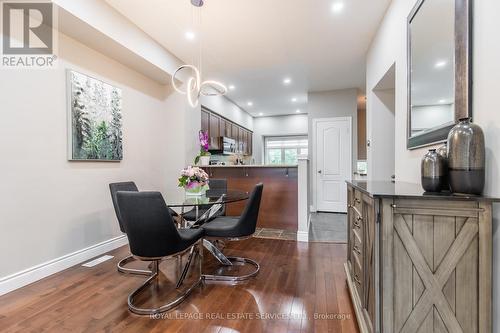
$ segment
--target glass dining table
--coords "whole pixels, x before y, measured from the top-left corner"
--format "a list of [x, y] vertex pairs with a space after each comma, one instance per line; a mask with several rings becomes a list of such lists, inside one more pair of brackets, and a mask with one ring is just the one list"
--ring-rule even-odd
[[183, 218], [182, 220], [184, 229], [200, 224], [209, 217], [210, 211], [214, 213], [220, 209], [223, 205], [243, 201], [249, 199], [249, 193], [244, 191], [234, 190], [223, 191], [219, 190], [209, 190], [203, 195], [195, 196], [185, 195], [179, 199], [175, 199], [165, 200], [168, 207], [173, 209], [176, 208], [181, 210], [180, 214], [181, 218], [188, 209], [194, 209], [196, 219], [191, 224]]
[[[179, 228], [196, 228], [198, 227], [207, 221], [221, 209], [223, 205], [243, 201], [249, 199], [249, 193], [244, 191], [232, 190], [225, 191], [217, 190], [208, 190], [205, 195], [197, 196], [191, 196], [185, 195], [183, 199], [177, 200], [166, 200], [166, 203], [169, 208], [180, 208], [181, 212], [179, 216], [181, 220], [178, 225]], [[206, 239], [203, 239], [202, 245], [221, 263], [226, 266], [234, 266], [231, 262], [222, 252], [217, 246], [216, 241], [215, 243]], [[188, 221], [182, 217], [186, 211], [186, 209], [194, 209], [196, 218], [195, 221]]]

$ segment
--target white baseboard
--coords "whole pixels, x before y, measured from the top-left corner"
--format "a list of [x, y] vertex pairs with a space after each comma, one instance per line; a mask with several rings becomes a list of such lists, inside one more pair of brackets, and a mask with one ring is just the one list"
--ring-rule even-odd
[[300, 242], [308, 242], [309, 240], [309, 232], [302, 231], [298, 231], [297, 234], [297, 241]]
[[309, 242], [309, 233], [311, 217], [311, 214], [308, 215], [307, 226], [307, 231], [298, 231], [297, 234], [297, 241], [300, 242]]
[[125, 245], [128, 243], [126, 236], [122, 235], [74, 252], [63, 256], [38, 265], [5, 277], [0, 277], [0, 295], [3, 295], [14, 290], [22, 287], [56, 273], [100, 255]]

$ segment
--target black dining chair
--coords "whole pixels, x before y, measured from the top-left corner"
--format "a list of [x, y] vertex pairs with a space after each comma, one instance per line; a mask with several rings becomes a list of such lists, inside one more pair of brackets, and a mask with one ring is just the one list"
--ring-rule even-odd
[[239, 257], [226, 257], [217, 246], [217, 241], [234, 241], [243, 240], [252, 237], [256, 229], [263, 189], [263, 184], [259, 183], [254, 188], [252, 192], [241, 216], [237, 217], [220, 216], [205, 224], [200, 227], [205, 231], [204, 242], [205, 246], [223, 266], [232, 266], [235, 264], [241, 265], [248, 264], [253, 265], [255, 269], [251, 273], [240, 276], [214, 275], [203, 275], [204, 279], [209, 280], [229, 281], [234, 282], [246, 280], [258, 274], [260, 267], [258, 263], [251, 259]]
[[[116, 192], [121, 191], [139, 192], [138, 188], [133, 181], [128, 181], [126, 182], [121, 182], [113, 183], [109, 184], [110, 191], [113, 205], [118, 222], [119, 226], [121, 232], [126, 233], [122, 220], [119, 208], [117, 202]], [[153, 274], [151, 270], [147, 270], [127, 268], [125, 266], [130, 263], [137, 260], [131, 255], [119, 261], [117, 268], [119, 272], [127, 274], [149, 275]], [[174, 217], [179, 215], [174, 211], [169, 208], [170, 214]]]
[[[210, 189], [206, 193], [207, 196], [221, 196], [227, 193], [227, 179], [209, 179], [209, 185]], [[210, 209], [211, 205], [201, 205], [198, 207], [198, 211], [196, 211], [196, 207], [185, 213], [181, 215], [185, 220], [190, 221], [196, 221], [204, 214]], [[225, 205], [222, 205], [222, 207], [217, 213], [214, 217], [217, 216], [221, 216], [225, 215]]]
[[[138, 314], [154, 314], [170, 310], [182, 302], [201, 281], [201, 260], [198, 260], [198, 268], [199, 278], [185, 291], [177, 293], [174, 299], [160, 306], [152, 308], [142, 308], [134, 303], [138, 295], [154, 283], [156, 288], [160, 288], [160, 284], [156, 283], [159, 277], [159, 264], [162, 260], [174, 257], [179, 257], [184, 254], [190, 253], [187, 262], [176, 284], [176, 289], [180, 288], [195, 257], [202, 255], [201, 240], [204, 233], [204, 229], [177, 229], [160, 192], [128, 192], [118, 191], [116, 195], [118, 204], [132, 255], [139, 260], [152, 262], [152, 275], [138, 288], [131, 293], [128, 298], [128, 305], [131, 312]], [[157, 293], [165, 293], [161, 289]]]

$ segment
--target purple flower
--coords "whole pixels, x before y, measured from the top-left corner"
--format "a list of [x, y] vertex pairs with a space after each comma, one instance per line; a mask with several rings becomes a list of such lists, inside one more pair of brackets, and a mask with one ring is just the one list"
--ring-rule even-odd
[[203, 131], [200, 131], [199, 134], [199, 139], [200, 145], [202, 149], [203, 150], [207, 152], [209, 149], [209, 142], [208, 133]]

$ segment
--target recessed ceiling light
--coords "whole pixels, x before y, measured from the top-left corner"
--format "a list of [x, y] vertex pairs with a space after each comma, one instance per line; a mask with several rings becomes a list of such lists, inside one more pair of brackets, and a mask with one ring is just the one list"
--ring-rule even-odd
[[250, 101], [248, 102], [247, 103], [248, 106], [253, 106], [253, 102]]
[[332, 12], [336, 13], [340, 13], [344, 8], [344, 3], [342, 2], [334, 2], [331, 7]]
[[229, 87], [229, 90], [235, 90], [235, 86], [233, 85], [229, 85], [228, 89]]
[[257, 115], [262, 116], [264, 115], [264, 114], [262, 112]]
[[296, 113], [300, 113], [301, 111], [302, 110], [298, 109], [297, 108]]
[[187, 31], [185, 34], [185, 38], [188, 40], [194, 40], [195, 38], [195, 33], [191, 31]]
[[442, 104], [446, 103], [446, 100], [444, 99], [440, 99], [442, 100], [437, 101]]
[[297, 98], [295, 97], [294, 97], [290, 100], [293, 102], [297, 102]]
[[438, 61], [437, 63], [436, 61], [435, 68], [442, 68], [446, 66], [447, 65], [447, 61]]
[[292, 81], [291, 78], [287, 78], [289, 77], [283, 79], [283, 83], [284, 85], [288, 85], [291, 84]]

